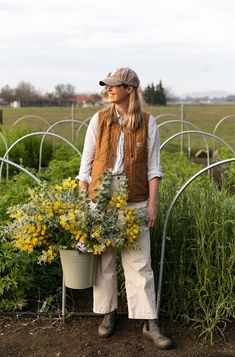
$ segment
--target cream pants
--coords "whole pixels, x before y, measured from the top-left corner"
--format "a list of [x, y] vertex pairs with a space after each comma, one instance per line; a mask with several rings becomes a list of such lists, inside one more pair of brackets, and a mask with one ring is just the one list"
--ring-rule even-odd
[[[144, 226], [138, 242], [138, 248], [125, 248], [121, 250], [121, 258], [124, 271], [128, 308], [128, 317], [134, 319], [156, 319], [156, 304], [154, 280], [153, 272], [151, 266], [150, 243], [150, 233], [148, 228]], [[95, 313], [105, 314], [117, 309], [117, 284], [116, 261], [116, 255], [117, 253], [115, 249], [112, 249], [107, 252], [102, 254], [98, 260], [96, 281], [93, 287], [93, 309]], [[147, 207], [147, 202], [130, 203], [127, 207]]]

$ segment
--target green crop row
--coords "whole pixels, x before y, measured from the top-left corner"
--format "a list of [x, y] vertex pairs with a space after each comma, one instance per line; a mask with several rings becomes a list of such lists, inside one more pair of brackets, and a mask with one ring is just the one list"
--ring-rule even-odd
[[[192, 321], [200, 331], [201, 336], [212, 341], [217, 332], [223, 333], [227, 321], [235, 315], [235, 204], [235, 198], [225, 186], [219, 187], [207, 172], [190, 184], [178, 198], [172, 211], [167, 230], [166, 251], [164, 265], [162, 309], [173, 318], [181, 318], [184, 322]], [[189, 164], [186, 159], [177, 155], [172, 155], [170, 160], [162, 154], [162, 163], [165, 169], [165, 177], [162, 181], [159, 199], [159, 220], [156, 228], [152, 235], [153, 265], [157, 278], [158, 277], [161, 242], [164, 220], [169, 206], [177, 191], [187, 180], [187, 173], [191, 176], [199, 169]]]

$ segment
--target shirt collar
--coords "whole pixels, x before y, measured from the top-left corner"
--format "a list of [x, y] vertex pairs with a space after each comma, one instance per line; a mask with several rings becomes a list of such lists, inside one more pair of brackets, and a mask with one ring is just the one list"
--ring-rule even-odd
[[121, 116], [118, 112], [116, 108], [115, 107], [115, 111], [117, 119], [120, 120], [121, 118]]

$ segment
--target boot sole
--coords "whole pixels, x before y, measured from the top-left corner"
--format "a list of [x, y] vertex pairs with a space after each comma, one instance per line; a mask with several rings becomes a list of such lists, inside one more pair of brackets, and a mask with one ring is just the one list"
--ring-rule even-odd
[[166, 350], [175, 348], [173, 343], [172, 342], [169, 344], [164, 346], [162, 345], [156, 344], [153, 338], [147, 334], [146, 335], [144, 331], [143, 333], [144, 339], [149, 340], [147, 341], [152, 341], [156, 347], [158, 347], [160, 349], [164, 349]]

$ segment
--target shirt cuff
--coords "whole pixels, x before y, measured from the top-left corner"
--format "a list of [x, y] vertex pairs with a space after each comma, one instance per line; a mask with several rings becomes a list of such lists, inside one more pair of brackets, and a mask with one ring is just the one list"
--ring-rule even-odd
[[153, 170], [152, 170], [148, 172], [147, 176], [148, 180], [149, 181], [155, 177], [158, 177], [160, 180], [163, 176], [163, 172], [161, 168]]
[[78, 175], [75, 177], [75, 181], [76, 180], [88, 183], [89, 184], [90, 184], [92, 180], [91, 176], [87, 174], [82, 174], [84, 175]]

